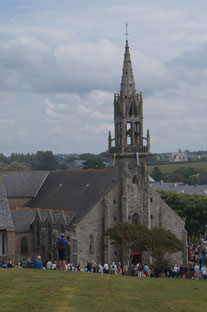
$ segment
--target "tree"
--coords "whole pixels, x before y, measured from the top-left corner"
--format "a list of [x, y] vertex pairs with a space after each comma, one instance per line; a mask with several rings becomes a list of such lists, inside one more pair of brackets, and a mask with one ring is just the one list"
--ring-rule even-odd
[[151, 173], [152, 178], [156, 181], [161, 181], [162, 179], [162, 173], [160, 169], [158, 168], [160, 167], [154, 167]]
[[205, 226], [207, 223], [207, 196], [198, 194], [188, 194], [178, 193], [171, 191], [158, 191], [161, 197], [174, 211], [178, 213], [181, 218], [186, 218], [186, 223], [185, 227], [188, 233], [190, 239], [195, 242], [199, 240], [200, 236], [205, 233]]
[[15, 171], [27, 171], [31, 170], [31, 166], [28, 164], [21, 162], [13, 161], [13, 163], [12, 161], [8, 170]]
[[189, 176], [188, 180], [188, 184], [191, 185], [196, 185], [200, 184], [200, 178], [199, 174], [194, 174], [190, 176]]
[[9, 162], [10, 162], [8, 158], [1, 153], [0, 154], [0, 163], [9, 164]]
[[154, 228], [150, 230], [145, 226], [141, 224], [137, 224], [126, 222], [122, 223], [118, 223], [113, 227], [108, 229], [104, 234], [114, 241], [121, 247], [122, 251], [126, 252], [129, 260], [133, 259], [131, 256], [134, 250], [145, 251], [143, 250], [148, 250], [151, 254], [154, 259], [154, 268], [157, 273], [164, 272], [169, 269], [170, 262], [169, 259], [169, 255], [176, 252], [184, 250], [184, 245], [182, 241], [177, 238], [172, 232], [163, 228]]
[[68, 168], [68, 167], [67, 163], [63, 162], [60, 162], [58, 165], [58, 169], [63, 170], [67, 170]]
[[38, 167], [38, 170], [54, 170], [58, 167], [57, 166], [58, 163], [53, 154], [51, 151], [45, 151], [47, 152], [42, 151], [38, 151], [36, 154], [36, 159], [39, 163]]
[[183, 251], [184, 247], [184, 246], [183, 242], [176, 237], [172, 232], [163, 228], [154, 228], [150, 231], [151, 237], [151, 241], [150, 246], [151, 254], [155, 261], [154, 262], [153, 266], [156, 273], [166, 272], [169, 268], [170, 264], [169, 257], [171, 253], [174, 253], [179, 251]]
[[103, 161], [96, 159], [90, 159], [86, 161], [83, 164], [83, 169], [104, 169], [105, 167], [105, 165]]
[[122, 223], [118, 223], [113, 227], [108, 229], [105, 233], [105, 235], [110, 237], [110, 239], [115, 240], [115, 241], [127, 255], [129, 260], [130, 260], [133, 250], [145, 250], [149, 248], [150, 244], [150, 233], [149, 229], [145, 226], [141, 224], [137, 224], [126, 222]]

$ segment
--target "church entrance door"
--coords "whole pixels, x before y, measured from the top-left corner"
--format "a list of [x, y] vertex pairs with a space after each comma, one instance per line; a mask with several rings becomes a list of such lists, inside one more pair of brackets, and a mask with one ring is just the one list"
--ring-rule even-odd
[[142, 259], [141, 252], [137, 251], [135, 252], [134, 252], [131, 254], [132, 258], [132, 264], [137, 265], [135, 264], [142, 263]]

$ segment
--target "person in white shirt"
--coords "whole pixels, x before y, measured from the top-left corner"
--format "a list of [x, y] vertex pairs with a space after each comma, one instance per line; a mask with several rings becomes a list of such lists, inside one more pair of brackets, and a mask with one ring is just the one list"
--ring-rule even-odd
[[46, 268], [50, 270], [52, 269], [52, 263], [50, 259], [46, 264]]
[[105, 263], [104, 266], [104, 273], [108, 274], [109, 272], [109, 267], [108, 263]]

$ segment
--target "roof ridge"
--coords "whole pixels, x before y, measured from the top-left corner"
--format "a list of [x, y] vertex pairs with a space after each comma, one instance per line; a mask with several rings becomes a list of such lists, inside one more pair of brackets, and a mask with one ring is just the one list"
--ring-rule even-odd
[[[10, 209], [12, 211], [17, 211], [30, 210], [34, 210], [45, 211], [60, 212], [64, 210], [59, 210], [55, 209], [57, 210], [49, 209], [34, 208], [26, 207], [18, 207]], [[64, 213], [73, 213], [76, 211], [64, 211]]]

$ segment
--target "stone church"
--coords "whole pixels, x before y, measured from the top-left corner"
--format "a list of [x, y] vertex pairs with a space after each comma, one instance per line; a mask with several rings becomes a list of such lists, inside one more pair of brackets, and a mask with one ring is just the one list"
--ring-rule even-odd
[[[145, 224], [148, 228], [161, 227], [167, 228], [186, 244], [187, 236], [185, 229], [185, 223], [160, 197], [149, 185], [146, 169], [145, 160], [150, 151], [150, 135], [148, 129], [145, 137], [143, 133], [143, 102], [142, 93], [136, 92], [128, 43], [128, 39], [126, 42], [120, 92], [114, 95], [114, 137], [110, 132], [108, 137], [109, 153], [113, 159], [114, 167], [110, 170], [33, 171], [29, 172], [0, 172], [0, 259], [8, 258], [16, 262], [28, 256], [33, 259], [39, 254], [45, 259], [56, 259], [57, 253], [54, 245], [59, 233], [64, 232], [71, 242], [68, 258], [76, 265], [85, 266], [88, 260], [99, 263], [124, 262], [124, 256], [119, 248], [112, 244], [104, 234], [107, 229], [119, 222], [132, 222]], [[133, 255], [135, 261], [149, 262], [150, 258], [148, 254], [137, 251]], [[176, 254], [176, 262], [184, 264], [187, 260], [187, 252]]]

